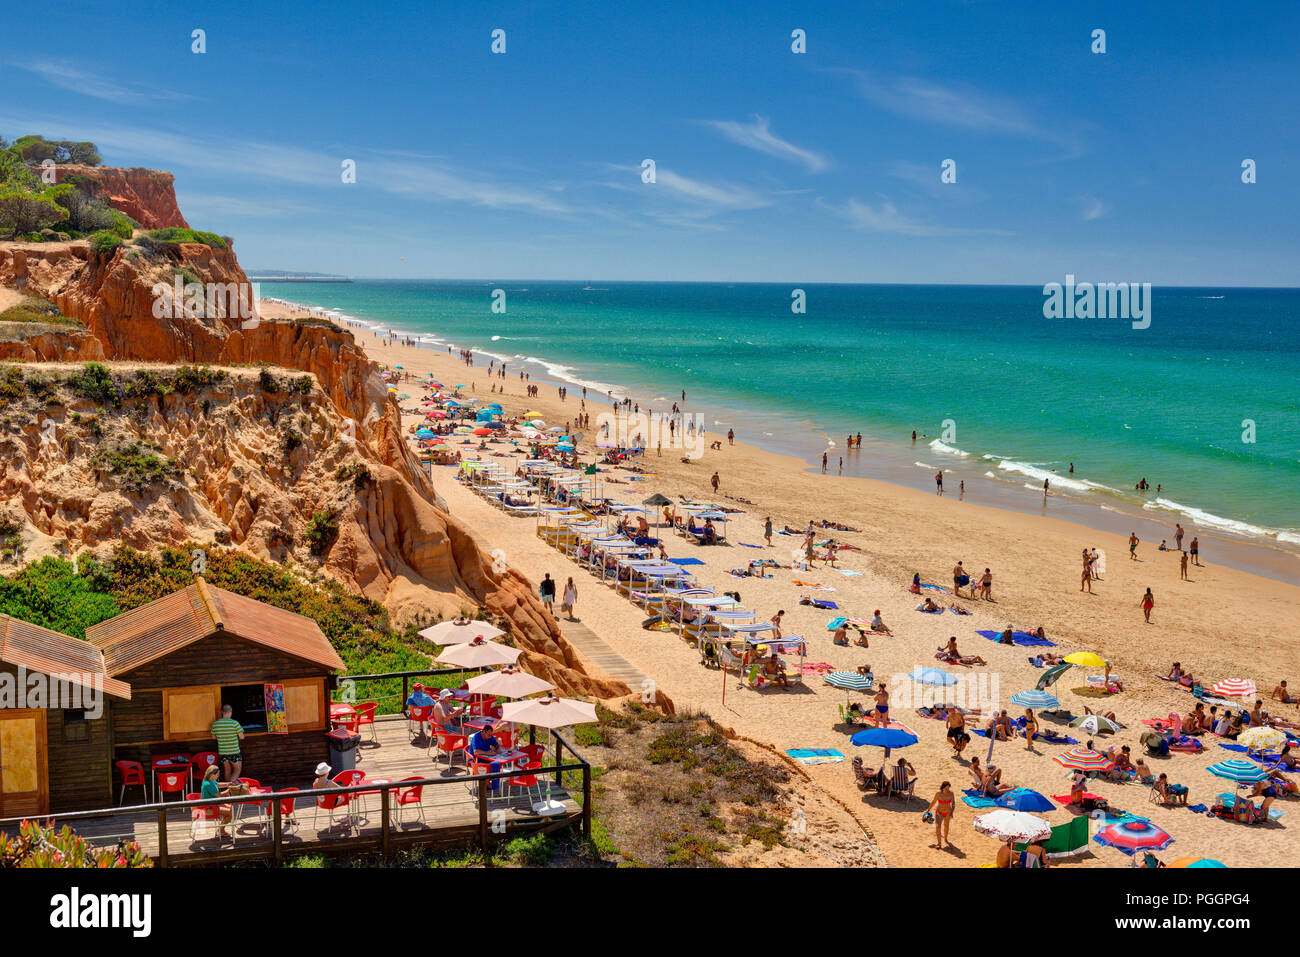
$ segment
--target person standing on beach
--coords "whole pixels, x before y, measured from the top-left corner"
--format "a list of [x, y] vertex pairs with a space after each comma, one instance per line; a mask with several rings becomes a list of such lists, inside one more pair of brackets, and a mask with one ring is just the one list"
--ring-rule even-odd
[[1094, 545], [1091, 551], [1089, 564], [1094, 580], [1100, 580], [1101, 576], [1100, 571], [1100, 556], [1098, 551]]
[[[935, 825], [936, 843], [930, 846], [942, 850], [944, 842], [948, 839], [950, 825], [952, 820], [955, 807], [955, 799], [950, 786], [950, 782], [945, 780], [941, 784], [939, 788], [926, 811], [933, 814]], [[953, 845], [948, 840], [949, 848]]]
[[1148, 587], [1145, 592], [1140, 604], [1143, 611], [1145, 623], [1150, 623], [1150, 617], [1151, 611], [1154, 605], [1154, 598], [1150, 588]]
[[827, 470], [828, 455], [824, 450], [822, 457], [822, 473], [825, 474]]
[[711, 478], [711, 485], [714, 493], [717, 493], [720, 485], [720, 480], [719, 473], [715, 471]]
[[734, 441], [735, 435], [734, 430], [729, 428], [727, 435], [729, 445], [734, 445]]
[[554, 614], [553, 606], [555, 595], [555, 583], [551, 578], [548, 572], [546, 573], [543, 580], [540, 584], [539, 589], [540, 596], [548, 613]]
[[1092, 594], [1092, 575], [1089, 561], [1085, 561], [1082, 572], [1080, 590], [1082, 592], [1086, 589], [1088, 593]]
[[1176, 523], [1175, 532], [1175, 536], [1176, 546], [1178, 550], [1182, 551], [1182, 540], [1184, 536], [1184, 530], [1180, 523]]
[[882, 683], [877, 693], [874, 698], [876, 707], [874, 714], [874, 718], [877, 727], [888, 727], [889, 695], [886, 689], [886, 685]]
[[764, 529], [764, 537], [768, 546], [771, 547], [772, 541], [773, 527], [771, 517], [767, 516], [765, 520]]
[[952, 571], [954, 586], [954, 595], [961, 598], [961, 588], [964, 583], [962, 579], [968, 579], [963, 566], [963, 562], [959, 560], [954, 567]]
[[1130, 560], [1133, 561], [1137, 560], [1136, 555], [1136, 550], [1139, 543], [1139, 540], [1135, 532], [1131, 532], [1128, 542], [1130, 556]]
[[562, 608], [570, 621], [576, 621], [574, 614], [574, 608], [576, 604], [577, 596], [576, 584], [570, 576], [567, 580], [563, 595]]
[[992, 601], [991, 595], [992, 579], [991, 569], [986, 568], [980, 582], [983, 599], [988, 601]]
[[1186, 581], [1188, 580], [1188, 556], [1187, 552], [1180, 552], [1180, 570], [1181, 580]]
[[1195, 535], [1189, 545], [1190, 554], [1192, 563], [1197, 566], [1200, 566], [1199, 557], [1199, 540]]
[[943, 494], [943, 475], [942, 471], [936, 472], [935, 480], [937, 492], [937, 495], [942, 496]]
[[860, 449], [861, 441], [862, 436], [860, 432], [856, 434], [855, 441], [855, 448]]

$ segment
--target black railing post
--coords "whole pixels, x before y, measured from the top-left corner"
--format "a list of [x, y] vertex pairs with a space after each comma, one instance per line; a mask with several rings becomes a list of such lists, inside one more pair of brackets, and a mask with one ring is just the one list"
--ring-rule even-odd
[[158, 867], [167, 867], [168, 861], [167, 820], [166, 818], [167, 809], [164, 807], [160, 807], [157, 812], [158, 840], [159, 851], [158, 858]]
[[386, 864], [391, 859], [390, 807], [390, 790], [388, 786], [384, 786], [381, 790], [381, 849], [383, 858]]
[[480, 843], [485, 855], [488, 856], [488, 798], [487, 781], [482, 779], [478, 781], [478, 800]]
[[583, 785], [582, 830], [584, 838], [590, 839], [591, 835], [592, 809], [592, 782], [590, 765], [584, 762], [582, 771]]
[[271, 825], [273, 846], [272, 851], [273, 862], [277, 867], [281, 865], [283, 859], [282, 836], [282, 800], [276, 799], [271, 802]]

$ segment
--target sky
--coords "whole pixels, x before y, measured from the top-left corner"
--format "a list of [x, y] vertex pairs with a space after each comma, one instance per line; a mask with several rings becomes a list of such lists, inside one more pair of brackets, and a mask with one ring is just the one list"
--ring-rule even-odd
[[[360, 277], [918, 283], [1047, 283], [1080, 280], [1178, 285], [1296, 285], [1300, 280], [1300, 5], [1290, 2], [1233, 5], [1218, 3], [865, 2], [851, 3], [350, 3], [322, 0], [312, 4], [49, 4], [20, 31], [0, 31], [0, 134], [95, 141], [108, 165], [171, 170], [182, 210], [192, 226], [232, 236], [245, 269], [312, 270]], [[1254, 160], [1256, 183], [1242, 183], [1242, 162]], [[1104, 30], [1105, 53], [1093, 52], [1095, 30]], [[504, 31], [504, 53], [492, 52], [495, 30]], [[203, 30], [206, 52], [194, 52], [194, 30]], [[795, 30], [804, 32], [805, 52], [793, 51]], [[355, 163], [355, 182], [343, 182], [345, 162]], [[940, 181], [950, 159], [956, 182]]]

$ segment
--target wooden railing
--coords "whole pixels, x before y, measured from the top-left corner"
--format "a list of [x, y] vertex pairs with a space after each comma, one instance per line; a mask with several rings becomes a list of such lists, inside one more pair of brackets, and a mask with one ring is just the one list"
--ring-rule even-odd
[[[373, 851], [388, 859], [396, 848], [431, 843], [446, 843], [446, 832], [457, 825], [426, 824], [418, 830], [394, 831], [394, 792], [422, 785], [422, 806], [426, 794], [439, 788], [477, 782], [475, 802], [478, 810], [477, 842], [486, 853], [493, 842], [493, 834], [504, 835], [510, 828], [495, 829], [491, 817], [492, 792], [485, 782], [501, 781], [524, 772], [515, 768], [496, 772], [449, 777], [423, 778], [314, 790], [287, 790], [251, 795], [231, 795], [212, 799], [139, 805], [46, 815], [54, 826], [68, 825], [96, 846], [105, 846], [94, 835], [96, 823], [113, 828], [112, 838], [143, 841], [144, 848], [162, 868], [172, 863], [203, 864], [265, 858], [279, 865], [287, 855], [310, 852]], [[188, 816], [196, 809], [226, 806], [268, 805], [269, 834], [263, 841], [178, 855], [168, 845], [168, 813], [183, 810]], [[347, 838], [310, 840], [287, 845], [284, 841], [283, 803], [291, 798], [313, 802], [305, 809], [312, 810], [319, 796], [376, 795], [380, 798], [379, 834]], [[562, 736], [552, 733], [555, 748], [554, 763], [529, 773], [552, 779], [567, 795], [576, 796], [565, 787], [565, 775], [581, 775], [581, 812], [578, 818], [584, 838], [591, 837], [591, 766]], [[523, 821], [528, 833], [547, 833], [576, 823], [567, 813], [542, 826], [533, 826], [545, 818]], [[150, 849], [146, 835], [135, 834], [136, 821], [150, 819], [158, 845]], [[24, 818], [0, 819], [0, 832], [16, 833]], [[566, 751], [573, 756], [567, 764], [563, 759]], [[353, 800], [339, 810], [350, 811]], [[124, 827], [130, 833], [119, 835], [117, 830]], [[220, 822], [208, 820], [215, 827]]]

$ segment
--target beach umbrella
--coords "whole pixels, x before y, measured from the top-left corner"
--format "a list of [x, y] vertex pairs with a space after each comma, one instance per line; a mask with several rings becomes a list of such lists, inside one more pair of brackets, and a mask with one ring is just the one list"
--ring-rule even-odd
[[470, 678], [467, 682], [467, 687], [470, 692], [512, 698], [523, 698], [539, 692], [552, 690], [556, 687], [547, 680], [526, 673], [514, 668], [505, 668], [498, 671], [493, 671]]
[[1011, 703], [1027, 708], [1038, 709], [1055, 709], [1059, 707], [1058, 699], [1046, 691], [1038, 690], [1028, 690], [1010, 696]]
[[1233, 781], [1239, 784], [1252, 784], [1269, 779], [1269, 774], [1257, 765], [1250, 761], [1239, 759], [1231, 759], [1209, 766], [1206, 770], [1213, 775]]
[[825, 682], [837, 688], [862, 691], [869, 690], [873, 685], [873, 681], [857, 671], [832, 671], [824, 677]]
[[1013, 840], [1027, 842], [1038, 840], [1050, 836], [1051, 826], [1045, 819], [1020, 811], [1000, 808], [974, 818], [974, 827], [978, 832], [1006, 841]]
[[502, 707], [502, 720], [511, 723], [526, 724], [538, 727], [553, 729], [597, 721], [594, 704], [572, 699], [559, 698], [553, 695], [506, 703]]
[[1041, 675], [1036, 685], [1037, 689], [1042, 690], [1055, 683], [1060, 677], [1064, 673], [1069, 670], [1073, 665], [1067, 663], [1054, 666], [1050, 668]]
[[1254, 696], [1257, 692], [1255, 683], [1249, 679], [1223, 679], [1212, 686], [1211, 690], [1214, 694], [1224, 697], [1233, 697], [1244, 698]]
[[539, 411], [533, 410], [524, 413], [524, 417], [527, 418], [539, 417], [543, 415], [543, 413]]
[[1101, 830], [1093, 839], [1097, 843], [1114, 848], [1129, 856], [1140, 850], [1147, 851], [1161, 850], [1175, 841], [1167, 832], [1149, 821], [1143, 820], [1127, 820], [1112, 824]]
[[1069, 726], [1092, 734], [1115, 733], [1121, 728], [1116, 723], [1098, 715], [1086, 715], [1074, 719], [1069, 722]]
[[997, 799], [997, 804], [1001, 807], [1022, 812], [1042, 812], [1054, 810], [1056, 806], [1046, 797], [1040, 793], [1031, 789], [1021, 788], [1002, 795]]
[[426, 428], [422, 428], [415, 431], [414, 435], [420, 438], [432, 438], [436, 437], [436, 433]]
[[886, 760], [890, 755], [891, 749], [907, 747], [917, 743], [918, 739], [916, 735], [906, 728], [898, 727], [873, 727], [855, 733], [850, 739], [850, 743], [856, 746], [870, 746], [883, 747]]
[[1287, 743], [1288, 739], [1285, 733], [1279, 729], [1265, 726], [1255, 726], [1246, 729], [1238, 734], [1237, 743], [1244, 746], [1253, 751], [1270, 751], [1281, 747]]
[[1056, 756], [1052, 759], [1065, 768], [1086, 771], [1104, 771], [1111, 770], [1115, 765], [1105, 754], [1083, 746], [1078, 746], [1067, 749]]
[[480, 427], [472, 430], [471, 434], [479, 436], [486, 436], [492, 434], [494, 430], [484, 427]]
[[1065, 656], [1064, 661], [1071, 664], [1083, 667], [1104, 668], [1106, 664], [1106, 660], [1091, 652], [1076, 652], [1069, 655]]
[[479, 638], [489, 639], [501, 636], [506, 633], [485, 621], [460, 619], [442, 622], [419, 631], [419, 635], [438, 645], [465, 644]]
[[927, 667], [917, 669], [908, 675], [909, 679], [925, 685], [950, 686], [957, 684], [957, 678], [953, 675], [940, 669]]
[[561, 442], [556, 444], [555, 448], [559, 451], [568, 452], [575, 452], [575, 447], [568, 443]]
[[476, 638], [468, 643], [452, 645], [444, 648], [440, 656], [436, 659], [439, 663], [455, 665], [464, 668], [489, 667], [496, 665], [514, 665], [523, 650], [491, 642], [483, 638]]
[[543, 429], [546, 427], [546, 423], [542, 419], [537, 419], [527, 423], [527, 424], [536, 429]]
[[1220, 861], [1213, 859], [1190, 856], [1178, 859], [1166, 865], [1169, 868], [1225, 868], [1226, 866]]
[[642, 501], [642, 505], [647, 505], [659, 507], [673, 504], [672, 501], [661, 493], [656, 493]]

